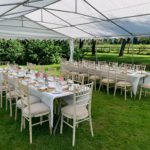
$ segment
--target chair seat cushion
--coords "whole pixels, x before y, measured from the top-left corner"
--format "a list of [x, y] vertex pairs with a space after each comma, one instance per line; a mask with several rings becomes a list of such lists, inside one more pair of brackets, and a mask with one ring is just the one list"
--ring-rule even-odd
[[86, 73], [83, 73], [79, 74], [85, 76], [83, 77], [88, 77], [88, 74]]
[[[50, 113], [50, 108], [46, 105], [44, 103], [40, 102], [41, 103], [35, 103], [31, 105], [30, 106], [30, 110], [31, 116], [38, 116], [39, 114], [39, 116], [43, 114], [47, 114]], [[29, 112], [28, 107], [24, 107], [26, 108], [22, 108], [24, 109], [22, 110], [24, 115], [27, 116], [29, 116]]]
[[1, 91], [3, 91], [7, 88], [3, 85], [1, 85], [0, 88]]
[[80, 74], [77, 72], [69, 72], [74, 75]]
[[106, 78], [105, 78], [100, 81], [103, 83], [107, 83], [114, 84], [115, 82], [115, 80]]
[[7, 93], [6, 92], [6, 97], [9, 98], [10, 98], [11, 95], [11, 98], [18, 98], [19, 97], [19, 93], [18, 92], [14, 90], [15, 91], [11, 91]]
[[[87, 106], [81, 105], [83, 106], [77, 105], [76, 106], [76, 119], [81, 120], [79, 119], [83, 119], [87, 117], [88, 117], [88, 111], [86, 107]], [[63, 107], [61, 110], [62, 114], [67, 117], [69, 118], [73, 118], [74, 112], [75, 114], [74, 109], [74, 105], [70, 105]]]
[[[41, 101], [40, 98], [32, 95], [28, 96], [30, 97], [30, 104], [32, 104], [37, 103]], [[21, 108], [21, 99], [17, 101], [17, 107], [20, 108]], [[28, 105], [28, 101], [26, 96], [24, 100], [24, 105], [27, 106]]]
[[141, 87], [143, 88], [150, 89], [150, 84], [142, 84]]
[[99, 80], [101, 78], [97, 75], [91, 75], [89, 78], [89, 80]]
[[115, 84], [118, 86], [123, 87], [131, 87], [132, 86], [130, 82], [123, 81], [119, 81]]

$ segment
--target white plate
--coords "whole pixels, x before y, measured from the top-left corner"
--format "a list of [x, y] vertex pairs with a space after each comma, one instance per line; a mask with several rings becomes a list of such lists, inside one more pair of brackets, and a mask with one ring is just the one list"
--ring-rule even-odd
[[43, 86], [38, 89], [42, 90], [47, 89], [47, 87]]
[[53, 94], [58, 94], [62, 93], [58, 91], [54, 91], [54, 92], [51, 93]]

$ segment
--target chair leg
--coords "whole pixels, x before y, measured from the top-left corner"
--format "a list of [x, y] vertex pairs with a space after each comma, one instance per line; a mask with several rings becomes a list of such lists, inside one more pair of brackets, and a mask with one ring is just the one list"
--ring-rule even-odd
[[12, 99], [11, 98], [9, 99], [10, 105], [10, 117], [12, 117]]
[[125, 98], [125, 102], [126, 100], [126, 86], [125, 88], [125, 92], [124, 90]]
[[20, 130], [22, 133], [23, 125], [23, 116], [21, 114], [21, 125]]
[[1, 107], [2, 109], [3, 101], [2, 96], [3, 92], [1, 90]]
[[91, 115], [89, 119], [91, 134], [93, 138], [93, 136], [94, 136], [92, 123], [92, 120]]
[[6, 112], [8, 108], [8, 100], [6, 96]]
[[30, 144], [32, 144], [32, 120], [33, 119], [29, 118], [29, 132], [30, 140]]
[[107, 95], [109, 95], [109, 84], [107, 84]]
[[52, 134], [51, 121], [51, 115], [49, 113], [48, 118], [49, 122], [49, 126], [50, 136]]
[[61, 121], [60, 130], [60, 134], [62, 134], [63, 130], [63, 118], [64, 120], [63, 115], [61, 115]]
[[140, 88], [140, 91], [139, 100], [141, 100], [142, 92], [142, 88]]
[[115, 97], [116, 94], [117, 86], [115, 84], [114, 95]]
[[17, 112], [18, 114], [17, 105], [17, 100], [16, 100], [15, 113], [15, 120], [17, 120]]
[[100, 82], [99, 88], [99, 92], [100, 91], [102, 84], [102, 82]]
[[26, 119], [24, 117], [23, 124], [24, 130], [26, 127]]
[[76, 128], [76, 123], [74, 119], [73, 121], [73, 133], [72, 142], [72, 146], [76, 145], [75, 144], [75, 140]]
[[132, 94], [132, 87], [130, 90], [131, 99], [133, 95]]
[[95, 88], [95, 92], [96, 90], [96, 79], [94, 82]]
[[40, 124], [42, 127], [43, 116], [41, 116], [40, 119]]
[[122, 87], [120, 90], [121, 90], [121, 96], [123, 92], [123, 91]]

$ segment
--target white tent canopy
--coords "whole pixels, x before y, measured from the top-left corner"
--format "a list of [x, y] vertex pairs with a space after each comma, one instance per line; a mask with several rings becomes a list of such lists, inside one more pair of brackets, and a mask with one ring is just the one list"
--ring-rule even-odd
[[150, 36], [150, 1], [148, 0], [111, 0], [49, 0], [0, 0], [0, 37], [37, 38], [93, 38], [122, 37], [145, 36]]
[[36, 23], [25, 17], [16, 17], [18, 18], [14, 18], [0, 21], [0, 37], [3, 38], [22, 38], [20, 39], [26, 38], [31, 39], [29, 38], [40, 39], [64, 39], [67, 37], [61, 34], [51, 30], [41, 25]]

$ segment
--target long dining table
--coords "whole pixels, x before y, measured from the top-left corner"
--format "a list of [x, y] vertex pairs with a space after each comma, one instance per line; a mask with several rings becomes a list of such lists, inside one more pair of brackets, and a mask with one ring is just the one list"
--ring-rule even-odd
[[[132, 85], [132, 91], [134, 95], [136, 95], [138, 90], [138, 86], [143, 83], [148, 82], [146, 83], [150, 83], [150, 73], [149, 73], [145, 71], [141, 72], [140, 71], [136, 71], [128, 70], [127, 73], [127, 81], [131, 83]], [[116, 71], [112, 69], [112, 70], [109, 71], [109, 76], [114, 79], [115, 79], [116, 73]], [[96, 69], [98, 70], [96, 70], [98, 74], [103, 74], [101, 73], [106, 74], [107, 74], [107, 71], [103, 70], [104, 71], [100, 70]], [[117, 70], [118, 75], [116, 76], [120, 76], [120, 77], [124, 75], [124, 71], [119, 70], [118, 72]]]
[[[68, 86], [66, 81], [60, 81], [59, 78], [49, 77], [48, 78], [48, 84], [46, 87], [45, 84], [44, 79], [40, 78], [38, 80], [35, 76], [35, 72], [33, 71], [29, 72], [31, 73], [26, 74], [26, 70], [21, 70], [18, 72], [17, 73], [13, 70], [7, 70], [9, 77], [9, 84], [14, 85], [13, 78], [16, 77], [21, 79], [24, 84], [28, 84], [29, 86], [29, 93], [32, 95], [39, 97], [43, 103], [44, 103], [48, 106], [49, 106], [51, 114], [51, 126], [53, 129], [54, 125], [54, 100], [58, 99], [69, 96], [67, 97], [73, 96], [73, 92], [71, 90], [69, 91], [67, 87]], [[5, 73], [5, 70], [1, 69], [0, 72], [0, 83], [1, 85], [3, 80], [3, 76], [2, 72], [4, 71]], [[61, 85], [61, 90], [60, 88], [58, 92], [57, 90], [57, 84], [58, 80]]]
[[[97, 75], [101, 77], [103, 74], [103, 77], [107, 77], [108, 67], [109, 69], [108, 65], [102, 65], [101, 67], [97, 65], [96, 67], [92, 65], [90, 66], [86, 64], [85, 65], [81, 64], [79, 65], [75, 65], [72, 63], [65, 63], [61, 65], [64, 70], [82, 73]], [[135, 96], [136, 96], [138, 89], [139, 85], [143, 83], [149, 83], [150, 85], [150, 72], [144, 71], [131, 70], [127, 70], [127, 81], [129, 81], [132, 85], [132, 91]], [[124, 74], [124, 70], [123, 72], [122, 68], [116, 67], [114, 68], [112, 67], [109, 72], [109, 75], [111, 79], [115, 79], [116, 77], [116, 71], [118, 74], [118, 76], [122, 76]]]

